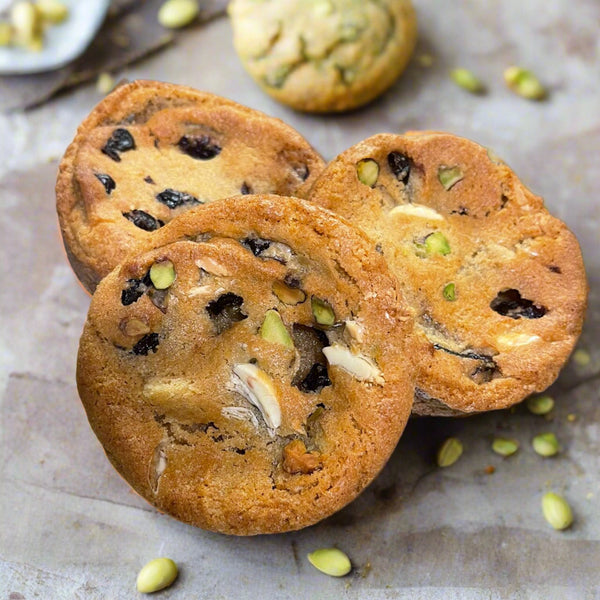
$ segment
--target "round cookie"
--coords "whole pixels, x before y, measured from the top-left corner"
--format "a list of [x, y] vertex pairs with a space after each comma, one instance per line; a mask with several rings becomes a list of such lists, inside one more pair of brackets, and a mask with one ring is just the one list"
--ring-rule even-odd
[[98, 104], [80, 126], [60, 165], [56, 189], [59, 221], [67, 254], [77, 276], [89, 291], [124, 258], [153, 236], [157, 230], [176, 216], [192, 207], [212, 200], [240, 194], [265, 193], [304, 196], [324, 164], [321, 158], [295, 130], [279, 120], [220, 97], [181, 86], [149, 81], [137, 81], [119, 87]]
[[274, 196], [246, 196], [219, 201], [188, 211], [161, 230], [142, 253], [123, 262], [97, 286], [80, 343], [77, 377], [79, 392], [91, 425], [112, 463], [136, 491], [162, 511], [188, 523], [219, 532], [243, 535], [289, 531], [311, 525], [343, 507], [360, 493], [378, 473], [393, 450], [409, 416], [414, 392], [412, 357], [412, 315], [384, 261], [367, 236], [329, 212], [297, 199]]
[[542, 201], [521, 183], [511, 169], [474, 142], [445, 133], [417, 132], [405, 135], [379, 134], [355, 145], [332, 161], [317, 181], [309, 199], [340, 214], [367, 232], [380, 246], [391, 269], [406, 287], [406, 297], [417, 312], [416, 329], [423, 346], [414, 413], [439, 415], [474, 412], [504, 408], [548, 387], [556, 378], [580, 334], [586, 305], [587, 285], [581, 253], [576, 239], [563, 223], [549, 214]]
[[366, 104], [388, 89], [406, 67], [416, 42], [417, 30], [415, 11], [410, 0], [359, 1], [355, 0], [291, 0], [284, 2], [273, 0], [233, 0], [228, 7], [234, 34], [234, 46], [246, 69], [262, 88], [275, 99], [300, 111], [317, 112], [332, 112], [349, 110]]

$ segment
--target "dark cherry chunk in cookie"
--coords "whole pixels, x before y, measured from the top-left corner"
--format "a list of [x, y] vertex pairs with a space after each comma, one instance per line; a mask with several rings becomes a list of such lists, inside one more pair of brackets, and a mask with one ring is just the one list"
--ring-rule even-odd
[[271, 246], [271, 241], [260, 238], [245, 238], [240, 241], [241, 245], [245, 247], [251, 251], [257, 257]]
[[522, 298], [519, 291], [515, 289], [506, 289], [499, 292], [490, 304], [490, 308], [501, 315], [509, 317], [513, 319], [525, 318], [530, 319], [537, 319], [543, 317], [547, 311], [546, 307], [536, 305], [530, 299]]
[[151, 281], [148, 272], [143, 278], [137, 279], [129, 279], [127, 282], [127, 288], [123, 289], [121, 295], [121, 303], [125, 306], [135, 303], [148, 289], [151, 285]]
[[243, 303], [243, 298], [231, 292], [222, 295], [218, 298], [208, 303], [206, 309], [216, 328], [217, 334], [220, 334], [231, 327], [235, 323], [246, 319], [247, 315], [242, 311], [241, 307]]
[[209, 136], [202, 135], [198, 137], [184, 136], [180, 139], [177, 145], [181, 151], [195, 159], [202, 160], [208, 160], [214, 158], [220, 153], [222, 149], [217, 143], [213, 142]]
[[159, 333], [151, 333], [146, 335], [145, 335], [133, 346], [132, 350], [133, 354], [146, 356], [151, 350], [154, 354], [157, 351], [159, 343]]
[[192, 205], [201, 204], [202, 202], [195, 197], [187, 193], [168, 188], [156, 195], [156, 199], [160, 202], [168, 206], [169, 208], [174, 209], [183, 205]]
[[110, 175], [104, 174], [95, 174], [96, 177], [103, 185], [107, 194], [110, 195], [112, 191], [116, 188], [116, 184]]
[[388, 153], [388, 164], [392, 172], [399, 182], [407, 183], [410, 174], [411, 164], [410, 159], [405, 155], [396, 151]]
[[136, 226], [146, 231], [155, 231], [164, 225], [164, 222], [141, 210], [134, 210], [123, 214], [123, 216], [133, 223]]
[[112, 159], [117, 162], [121, 161], [120, 153], [135, 149], [135, 142], [133, 137], [127, 129], [119, 128], [114, 130], [112, 134], [101, 151]]
[[324, 387], [331, 385], [327, 369], [327, 362], [322, 349], [330, 344], [324, 331], [301, 324], [294, 324], [292, 330], [292, 338], [300, 356], [299, 364], [292, 383], [301, 391], [307, 393], [317, 393]]

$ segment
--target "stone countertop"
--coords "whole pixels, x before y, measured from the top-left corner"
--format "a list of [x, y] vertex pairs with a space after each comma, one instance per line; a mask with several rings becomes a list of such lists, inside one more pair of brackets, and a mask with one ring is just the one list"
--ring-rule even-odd
[[[120, 77], [167, 80], [218, 93], [288, 121], [328, 159], [372, 133], [418, 129], [448, 130], [492, 147], [576, 234], [581, 242], [591, 287], [588, 315], [580, 345], [592, 356], [588, 366], [569, 363], [551, 390], [557, 404], [550, 420], [529, 414], [523, 407], [464, 419], [421, 419], [411, 421], [393, 457], [379, 477], [354, 503], [324, 522], [298, 533], [250, 538], [227, 537], [198, 530], [160, 514], [135, 495], [110, 466], [88, 425], [75, 388], [75, 357], [89, 299], [79, 287], [65, 259], [57, 229], [53, 189], [58, 162], [78, 124], [100, 98], [94, 86], [81, 87], [33, 111], [0, 115], [0, 237], [2, 246], [0, 302], [0, 597], [9, 599], [136, 598], [135, 579], [140, 566], [159, 555], [171, 556], [182, 570], [175, 586], [161, 593], [160, 598], [406, 599], [535, 598], [600, 599], [600, 252], [598, 247], [600, 210], [600, 5], [595, 0], [515, 1], [498, 2], [415, 0], [420, 22], [420, 38], [414, 58], [406, 73], [382, 99], [359, 111], [339, 116], [312, 116], [295, 113], [265, 96], [245, 73], [232, 50], [230, 25], [224, 18], [183, 34], [175, 46], [116, 75]], [[529, 102], [507, 91], [501, 73], [510, 63], [531, 68], [551, 91], [547, 102]], [[325, 577], [310, 566], [305, 555], [316, 548], [335, 545], [349, 554], [356, 569], [342, 580]], [[552, 531], [540, 513], [541, 494], [550, 489], [564, 494], [573, 507], [576, 522], [565, 533]], [[447, 69], [457, 66], [473, 69], [489, 86], [486, 96], [472, 96], [450, 82]], [[449, 469], [434, 466], [435, 448], [449, 435], [458, 435], [466, 447], [462, 459]], [[533, 434], [554, 430], [563, 450], [553, 459], [541, 459], [530, 447]], [[489, 445], [495, 435], [514, 437], [522, 443], [519, 452], [506, 460], [492, 453]], [[423, 54], [434, 58], [431, 67], [422, 66]], [[484, 471], [489, 464], [497, 469], [491, 476]]]

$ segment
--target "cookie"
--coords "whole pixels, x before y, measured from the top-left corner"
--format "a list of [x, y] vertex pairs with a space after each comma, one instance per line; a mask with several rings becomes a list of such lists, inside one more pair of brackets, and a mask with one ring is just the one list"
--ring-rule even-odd
[[56, 191], [59, 220], [66, 251], [76, 274], [87, 289], [92, 292], [99, 280], [173, 218], [192, 207], [216, 199], [240, 194], [263, 193], [304, 196], [323, 166], [323, 160], [296, 131], [279, 120], [220, 97], [181, 86], [149, 81], [137, 81], [118, 88], [95, 107], [79, 128], [60, 165]]
[[291, 0], [284, 2], [273, 0], [233, 0], [228, 7], [234, 34], [234, 46], [247, 71], [265, 91], [275, 99], [300, 111], [317, 112], [345, 111], [368, 103], [389, 88], [406, 67], [415, 45], [417, 32], [415, 11], [410, 0], [389, 0], [361, 2], [354, 0]]
[[368, 237], [327, 211], [293, 198], [257, 195], [222, 200], [188, 211], [160, 230], [146, 250], [122, 263], [96, 287], [79, 348], [77, 379], [79, 392], [91, 425], [114, 466], [137, 492], [165, 513], [202, 528], [239, 535], [281, 532], [308, 526], [333, 513], [355, 498], [380, 470], [394, 448], [410, 413], [414, 390], [412, 360], [412, 318], [397, 283]]
[[317, 181], [309, 199], [340, 214], [362, 228], [378, 243], [391, 269], [406, 288], [407, 299], [417, 312], [417, 331], [423, 346], [414, 411], [418, 414], [457, 414], [504, 408], [548, 387], [556, 378], [580, 334], [586, 305], [587, 285], [581, 253], [576, 239], [563, 223], [549, 214], [541, 199], [528, 190], [508, 167], [476, 143], [446, 133], [417, 132], [405, 135], [382, 134], [370, 138], [345, 151], [330, 164]]

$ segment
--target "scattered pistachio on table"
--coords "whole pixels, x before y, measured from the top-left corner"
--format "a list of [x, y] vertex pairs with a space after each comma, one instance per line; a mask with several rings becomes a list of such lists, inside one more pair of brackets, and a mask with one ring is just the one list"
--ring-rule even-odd
[[545, 415], [549, 413], [554, 407], [554, 400], [551, 396], [545, 395], [539, 396], [532, 396], [527, 399], [526, 402], [527, 409], [534, 415]]
[[448, 467], [454, 464], [459, 459], [463, 452], [463, 447], [462, 443], [458, 438], [450, 437], [445, 440], [438, 449], [436, 458], [438, 467]]
[[576, 366], [581, 367], [586, 367], [590, 364], [591, 360], [590, 353], [583, 349], [576, 349], [572, 356], [572, 359]]
[[336, 577], [341, 577], [346, 575], [351, 571], [352, 567], [351, 562], [347, 555], [337, 548], [323, 548], [315, 551], [307, 555], [309, 562], [320, 571], [328, 575]]
[[450, 77], [459, 87], [473, 94], [481, 94], [485, 92], [485, 87], [479, 78], [473, 73], [467, 69], [463, 68], [456, 68], [450, 71]]
[[174, 561], [165, 557], [152, 560], [145, 565], [140, 571], [137, 578], [137, 591], [147, 594], [156, 592], [170, 586], [176, 580], [178, 573], [178, 568]]
[[541, 100], [545, 98], [547, 94], [545, 89], [535, 75], [530, 71], [517, 66], [511, 66], [504, 71], [504, 78], [507, 85], [513, 92], [527, 99], [534, 100]]
[[573, 516], [571, 508], [567, 501], [561, 496], [552, 492], [547, 492], [542, 498], [542, 511], [545, 518], [552, 527], [557, 530], [563, 530], [569, 527], [573, 521]]
[[494, 438], [492, 445], [492, 450], [496, 453], [502, 456], [507, 457], [512, 455], [516, 453], [519, 447], [519, 443], [517, 440], [505, 438]]
[[195, 20], [199, 13], [199, 8], [197, 0], [168, 0], [161, 5], [158, 14], [158, 21], [161, 26], [171, 29], [176, 29], [184, 27], [191, 24]]
[[103, 94], [108, 94], [114, 89], [115, 85], [115, 80], [110, 73], [106, 72], [101, 72], [97, 78], [96, 87], [97, 91]]
[[546, 457], [550, 457], [556, 455], [560, 449], [558, 441], [554, 433], [549, 432], [535, 436], [532, 441], [532, 445], [535, 452], [540, 455]]

